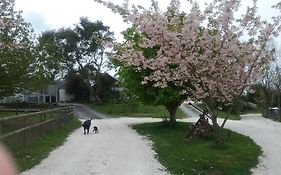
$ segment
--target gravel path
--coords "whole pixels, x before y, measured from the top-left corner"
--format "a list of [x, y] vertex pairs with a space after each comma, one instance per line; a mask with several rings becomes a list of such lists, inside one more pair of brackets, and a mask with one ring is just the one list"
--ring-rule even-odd
[[[28, 171], [21, 174], [23, 175], [99, 175], [142, 175], [146, 174], [153, 175], [164, 175], [169, 174], [161, 164], [155, 158], [156, 155], [151, 146], [151, 142], [140, 136], [128, 126], [135, 123], [154, 122], [161, 121], [157, 119], [141, 118], [108, 118], [101, 120], [93, 119], [93, 125], [98, 126], [100, 133], [96, 134], [92, 133], [83, 136], [82, 128], [75, 131], [70, 135], [64, 145], [50, 153], [49, 157], [41, 162], [39, 165]], [[254, 175], [276, 175], [281, 174], [281, 168], [280, 164], [281, 160], [280, 148], [281, 144], [281, 124], [261, 117], [260, 115], [244, 115], [240, 121], [228, 121], [225, 127], [242, 134], [250, 136], [256, 143], [262, 147], [263, 154], [260, 158], [260, 162], [258, 166], [252, 170]], [[189, 117], [183, 121], [195, 122], [198, 118], [198, 111], [184, 106], [180, 106]], [[84, 112], [81, 109], [79, 115], [83, 118], [89, 118], [90, 112]]]
[[99, 127], [100, 132], [97, 134], [91, 133], [83, 136], [82, 128], [75, 131], [70, 135], [64, 145], [50, 153], [49, 157], [41, 162], [40, 164], [32, 169], [21, 174], [24, 175], [146, 175], [164, 175], [168, 174], [163, 166], [158, 161], [155, 157], [155, 153], [151, 148], [151, 142], [140, 136], [128, 126], [134, 123], [138, 123], [160, 121], [153, 119], [116, 118], [116, 119], [93, 120], [91, 123]]
[[95, 111], [89, 107], [85, 105], [77, 103], [70, 103], [76, 107], [74, 109], [75, 115], [79, 116], [80, 119], [87, 119], [91, 118], [96, 119], [103, 119], [112, 118], [111, 116], [99, 113], [100, 112]]

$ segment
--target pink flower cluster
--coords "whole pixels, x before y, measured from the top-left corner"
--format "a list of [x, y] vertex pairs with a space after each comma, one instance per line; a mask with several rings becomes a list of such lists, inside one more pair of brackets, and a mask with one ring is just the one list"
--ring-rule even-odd
[[[0, 29], [9, 28], [7, 29], [11, 32], [16, 31], [18, 26], [19, 26], [24, 22], [22, 18], [18, 18], [15, 13], [14, 9], [15, 1], [13, 0], [0, 0]], [[16, 41], [15, 41], [8, 43], [4, 43], [4, 42], [0, 40], [0, 49], [7, 48], [13, 48], [17, 47], [18, 48], [23, 47], [24, 43], [20, 43]]]
[[[157, 1], [152, 0], [152, 8], [147, 9], [135, 7], [123, 9], [121, 14], [126, 22], [130, 23], [143, 38], [139, 41], [127, 41], [124, 43], [117, 43], [118, 47], [123, 51], [116, 59], [136, 68], [137, 72], [147, 69], [151, 70], [151, 74], [143, 78], [142, 84], [149, 82], [153, 82], [155, 87], [159, 87], [163, 88], [171, 84], [178, 86], [182, 88], [182, 93], [192, 93], [198, 99], [214, 98], [219, 101], [223, 102], [227, 101], [231, 102], [235, 96], [240, 95], [245, 88], [256, 81], [259, 78], [265, 67], [273, 58], [273, 51], [269, 49], [268, 43], [273, 35], [278, 36], [280, 29], [280, 16], [274, 17], [272, 23], [261, 20], [261, 17], [256, 14], [257, 11], [256, 0], [253, 0], [253, 5], [247, 9], [247, 12], [238, 18], [235, 15], [241, 5], [241, 0], [233, 0], [225, 1], [217, 0], [207, 5], [205, 11], [200, 11], [198, 4], [195, 2], [190, 2], [191, 8], [190, 12], [180, 12], [180, 0], [171, 0], [170, 5], [165, 12], [160, 11], [157, 5]], [[141, 50], [133, 46], [137, 44], [142, 48], [158, 48], [156, 56], [151, 59], [147, 59]], [[101, 0], [95, 0], [102, 3], [116, 12], [114, 7], [108, 3]], [[273, 7], [281, 10], [281, 2]], [[191, 81], [193, 88], [185, 85]]]
[[13, 25], [13, 23], [12, 19], [9, 18], [10, 14], [9, 13], [10, 9], [13, 8], [14, 4], [14, 0], [0, 0], [0, 28], [3, 28], [4, 27]]

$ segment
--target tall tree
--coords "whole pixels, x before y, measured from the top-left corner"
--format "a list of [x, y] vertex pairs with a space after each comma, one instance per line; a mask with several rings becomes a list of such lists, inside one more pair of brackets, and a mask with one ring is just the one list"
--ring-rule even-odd
[[47, 31], [39, 37], [38, 42], [36, 49], [38, 52], [38, 57], [41, 64], [41, 66], [46, 77], [47, 77], [52, 81], [60, 77], [64, 76], [65, 72], [64, 73], [63, 57], [61, 51], [59, 40], [57, 38], [57, 33], [54, 31]]
[[[235, 18], [234, 16], [241, 5], [241, 0], [219, 1], [215, 0], [214, 2], [207, 4], [204, 11], [200, 11], [198, 4], [194, 1], [189, 1], [192, 9], [188, 12], [180, 12], [180, 0], [172, 0], [166, 11], [163, 12], [159, 9], [157, 0], [152, 0], [152, 6], [148, 9], [141, 7], [128, 8], [128, 4], [125, 2], [123, 7], [116, 5], [111, 2], [105, 2], [101, 0], [95, 0], [103, 4], [122, 15], [125, 21], [131, 24], [135, 28], [135, 32], [141, 36], [136, 47], [134, 42], [127, 41], [123, 43], [117, 43], [116, 46], [118, 53], [115, 59], [131, 67], [140, 72], [149, 71], [149, 75], [143, 77], [142, 84], [146, 84], [151, 83], [152, 86], [162, 88], [173, 86], [182, 87], [181, 94], [194, 94], [193, 98], [204, 101], [207, 105], [216, 135], [216, 142], [221, 143], [220, 127], [217, 121], [217, 117], [216, 110], [221, 103], [234, 103], [237, 96], [241, 95], [244, 89], [258, 79], [267, 64], [272, 59], [274, 50], [268, 49], [268, 42], [273, 35], [278, 36], [280, 28], [280, 16], [273, 17], [272, 23], [261, 19], [261, 17], [256, 14], [257, 8], [255, 0], [252, 3], [253, 5], [247, 9], [246, 13]], [[145, 57], [144, 50], [152, 48], [157, 50], [152, 57]], [[274, 7], [280, 10], [281, 2]]]
[[[116, 54], [111, 55], [113, 62], [118, 68], [119, 80], [124, 87], [128, 88], [131, 94], [135, 96], [143, 103], [149, 105], [163, 105], [169, 113], [169, 121], [173, 126], [176, 122], [176, 113], [177, 109], [186, 98], [192, 95], [187, 93], [182, 95], [181, 91], [187, 86], [191, 86], [190, 82], [186, 82], [181, 86], [176, 83], [172, 82], [167, 86], [162, 88], [155, 86], [153, 82], [144, 83], [144, 78], [149, 76], [152, 72], [151, 70], [147, 69], [140, 71], [136, 70], [134, 66], [130, 65], [123, 61], [114, 60], [116, 56], [128, 51], [118, 47], [115, 48], [118, 50]], [[126, 41], [132, 43], [132, 48], [133, 47], [143, 52], [144, 57], [148, 59], [153, 58], [157, 53], [157, 47], [151, 48], [144, 48], [140, 46], [140, 42], [143, 37], [140, 33], [136, 32], [136, 28], [132, 27], [123, 32], [124, 37]]]
[[[264, 107], [265, 110], [268, 110], [269, 107], [279, 107], [277, 108], [281, 109], [281, 69], [280, 64], [276, 63], [272, 65], [271, 66], [267, 73], [263, 78], [261, 82], [263, 92], [262, 90], [262, 92], [264, 103], [267, 103]], [[279, 111], [279, 115], [277, 118], [278, 121], [281, 121], [281, 114]]]
[[101, 21], [92, 22], [85, 18], [81, 18], [80, 23], [76, 25], [73, 29], [69, 28], [67, 29], [63, 28], [56, 31], [49, 31], [43, 33], [39, 40], [40, 46], [38, 47], [42, 48], [42, 53], [50, 59], [46, 64], [53, 70], [53, 76], [58, 73], [54, 70], [59, 67], [66, 72], [75, 70], [84, 82], [88, 88], [89, 92], [99, 101], [101, 101], [97, 94], [95, 89], [93, 87], [94, 83], [96, 86], [99, 82], [99, 77], [102, 72], [102, 68], [104, 68], [107, 61], [105, 57], [105, 49], [107, 48], [107, 44], [111, 43], [113, 40], [113, 33], [109, 31], [109, 27], [104, 25]]
[[10, 0], [1, 0], [0, 3], [0, 83], [0, 99], [4, 97], [13, 95], [19, 92], [23, 92], [24, 89], [30, 89], [33, 84], [36, 76], [38, 76], [39, 69], [36, 68], [37, 63], [35, 54], [33, 46], [33, 31], [30, 25], [24, 21], [21, 15], [21, 12], [14, 10], [14, 1]]

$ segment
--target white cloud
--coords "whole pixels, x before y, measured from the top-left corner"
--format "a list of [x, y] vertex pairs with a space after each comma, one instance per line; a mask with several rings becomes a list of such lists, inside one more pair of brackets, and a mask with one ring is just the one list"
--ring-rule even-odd
[[[63, 27], [70, 27], [79, 22], [79, 18], [83, 16], [88, 17], [92, 21], [101, 20], [106, 25], [110, 26], [111, 30], [115, 32], [116, 37], [119, 41], [122, 38], [120, 34], [121, 31], [125, 30], [128, 26], [124, 24], [122, 18], [117, 14], [111, 13], [113, 12], [100, 4], [97, 3], [92, 0], [16, 0], [16, 8], [24, 11], [24, 18], [33, 25], [36, 31], [40, 31], [53, 29], [57, 29]], [[277, 11], [272, 10], [270, 7], [274, 4], [278, 3], [279, 0], [258, 0], [258, 11], [261, 16], [268, 19], [272, 16], [277, 14]], [[129, 0], [130, 4], [141, 4], [147, 7], [150, 5], [150, 0]], [[170, 0], [160, 0], [159, 4], [161, 9], [165, 9], [170, 2]], [[247, 0], [248, 1], [242, 1], [243, 7], [240, 8], [245, 10], [247, 5], [249, 5], [251, 1]], [[199, 5], [204, 5], [205, 2], [209, 2], [212, 0], [198, 0]], [[182, 1], [182, 5], [183, 9], [187, 9], [187, 0]], [[115, 3], [122, 4], [123, 0], [111, 0]]]
[[47, 21], [44, 16], [40, 13], [36, 11], [29, 11], [25, 13], [24, 12], [23, 17], [26, 21], [27, 22], [31, 24], [32, 24], [33, 27], [36, 33], [39, 33], [46, 30], [50, 30], [52, 29], [52, 25], [48, 23], [47, 22]]
[[[23, 11], [23, 15], [26, 20], [31, 23], [36, 30], [44, 30], [43, 26], [45, 26], [45, 30], [56, 29], [63, 27], [71, 27], [79, 22], [79, 17], [88, 17], [92, 21], [100, 20], [106, 25], [110, 26], [111, 30], [117, 34], [124, 30], [127, 27], [123, 23], [121, 16], [112, 13], [111, 11], [100, 4], [96, 3], [92, 0], [31, 0], [16, 0], [16, 8]], [[44, 21], [37, 20], [39, 19]], [[116, 37], [120, 37], [120, 35]]]

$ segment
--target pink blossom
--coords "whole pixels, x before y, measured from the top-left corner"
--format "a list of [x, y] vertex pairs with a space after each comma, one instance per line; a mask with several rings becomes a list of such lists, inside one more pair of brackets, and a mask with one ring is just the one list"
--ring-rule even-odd
[[[272, 24], [263, 20], [256, 14], [257, 10], [256, 1], [253, 0], [252, 6], [247, 9], [246, 13], [239, 18], [234, 18], [234, 15], [238, 10], [241, 4], [241, 0], [231, 0], [227, 1], [217, 0], [207, 5], [205, 10], [200, 11], [198, 4], [194, 2], [190, 2], [191, 8], [190, 12], [180, 13], [180, 0], [172, 0], [167, 11], [161, 12], [158, 7], [156, 0], [152, 0], [152, 6], [148, 9], [141, 7], [134, 7], [130, 8], [126, 5], [121, 10], [119, 6], [100, 0], [96, 0], [121, 14], [127, 22], [136, 27], [136, 32], [142, 34], [143, 38], [137, 43], [142, 49], [158, 47], [155, 58], [146, 59], [141, 51], [133, 47], [136, 41], [126, 41], [130, 45], [120, 43], [121, 51], [121, 55], [116, 57], [117, 60], [124, 62], [129, 66], [133, 66], [137, 71], [141, 71], [145, 69], [151, 70], [151, 74], [143, 78], [142, 85], [152, 81], [154, 87], [164, 88], [171, 84], [178, 86], [182, 89], [182, 94], [192, 92], [195, 98], [201, 100], [212, 98], [222, 102], [230, 102], [248, 86], [253, 83], [259, 78], [267, 63], [271, 61], [273, 56], [271, 51], [267, 46], [270, 37], [278, 35], [281, 29], [280, 16], [275, 17]], [[196, 90], [183, 86], [185, 82], [191, 82], [193, 86]], [[280, 2], [274, 8], [281, 9]]]

